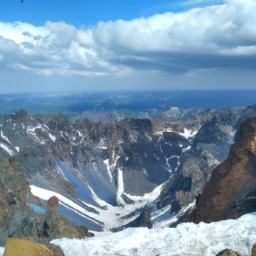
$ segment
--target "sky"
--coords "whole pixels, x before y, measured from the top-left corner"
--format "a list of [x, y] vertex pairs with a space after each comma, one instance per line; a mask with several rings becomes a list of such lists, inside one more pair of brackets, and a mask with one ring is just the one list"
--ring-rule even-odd
[[1, 2], [0, 17], [0, 93], [27, 92], [51, 92], [74, 91], [148, 90], [239, 89], [256, 89], [256, 0], [185, 0], [181, 1], [153, 0], [77, 0], [73, 1], [63, 0], [26, 0], [22, 3], [18, 0], [4, 0]]

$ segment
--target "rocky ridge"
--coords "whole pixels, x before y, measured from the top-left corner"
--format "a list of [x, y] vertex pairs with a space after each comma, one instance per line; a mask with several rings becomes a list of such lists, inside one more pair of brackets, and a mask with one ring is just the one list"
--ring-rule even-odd
[[[132, 225], [151, 225], [150, 217], [145, 204], [136, 209], [136, 203], [140, 201], [145, 193], [150, 193], [155, 189], [162, 185], [162, 191], [159, 198], [150, 207], [154, 208], [152, 215], [162, 208], [167, 209], [167, 218], [176, 213], [183, 207], [194, 201], [196, 195], [200, 193], [206, 181], [210, 178], [212, 169], [227, 157], [229, 148], [233, 141], [234, 135], [238, 128], [239, 119], [241, 115], [241, 110], [212, 110], [184, 112], [173, 108], [170, 113], [166, 113], [161, 119], [143, 119], [125, 118], [116, 123], [93, 123], [87, 120], [78, 120], [74, 122], [62, 115], [45, 115], [31, 116], [23, 110], [17, 111], [11, 115], [0, 116], [0, 155], [5, 158], [10, 157], [19, 163], [18, 171], [28, 180], [25, 186], [29, 194], [29, 184], [56, 192], [71, 200], [94, 216], [92, 220], [97, 222], [102, 227], [106, 224], [96, 219], [102, 212], [108, 211], [108, 207], [121, 207], [134, 205], [135, 212], [129, 212], [123, 216], [116, 214], [115, 218], [123, 219], [123, 226], [127, 227], [128, 223]], [[30, 211], [33, 216], [34, 223], [39, 216], [27, 203], [42, 207], [46, 207], [46, 202], [30, 196], [24, 198], [24, 212]], [[48, 237], [58, 234], [63, 234], [63, 231], [49, 229]], [[63, 218], [54, 216], [57, 222], [65, 222]], [[13, 234], [17, 237], [22, 228], [18, 228]], [[154, 221], [160, 221], [163, 216], [154, 218]], [[103, 206], [98, 200], [102, 200], [107, 203]], [[49, 216], [44, 216], [44, 222]], [[8, 236], [3, 236], [3, 240]]]
[[236, 137], [236, 143], [232, 145], [227, 159], [212, 171], [212, 175], [209, 181], [206, 185], [201, 196], [196, 209], [193, 214], [193, 221], [197, 223], [201, 221], [208, 222], [223, 220], [224, 219], [237, 218], [244, 214], [256, 211], [256, 189], [255, 191], [256, 180], [256, 118], [254, 117], [243, 122], [239, 131]]

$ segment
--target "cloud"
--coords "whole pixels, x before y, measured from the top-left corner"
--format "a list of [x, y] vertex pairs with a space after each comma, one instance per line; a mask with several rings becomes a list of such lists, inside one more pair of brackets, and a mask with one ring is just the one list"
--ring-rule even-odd
[[[78, 29], [72, 25], [61, 22], [53, 22], [47, 21], [44, 26], [39, 27], [34, 25], [20, 22], [12, 23], [0, 23], [0, 65], [6, 67], [44, 75], [58, 74], [70, 76], [75, 75], [91, 77], [114, 77], [123, 76], [137, 70], [154, 70], [172, 73], [188, 73], [197, 69], [231, 68], [252, 70], [256, 70], [256, 0], [227, 0], [224, 4], [192, 9], [181, 13], [167, 13], [155, 15], [148, 18], [139, 18], [127, 21], [121, 20], [105, 22], [100, 22], [94, 27], [82, 27]], [[210, 0], [206, 1], [200, 0], [189, 0], [184, 3], [191, 5], [205, 2], [214, 4], [219, 1]]]

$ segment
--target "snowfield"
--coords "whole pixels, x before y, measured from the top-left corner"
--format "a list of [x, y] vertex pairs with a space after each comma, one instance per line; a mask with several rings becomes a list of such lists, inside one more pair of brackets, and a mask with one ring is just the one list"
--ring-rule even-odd
[[236, 220], [227, 220], [208, 224], [204, 223], [197, 224], [191, 223], [184, 223], [177, 226], [177, 228], [157, 228], [152, 229], [142, 228], [129, 228], [120, 232], [92, 238], [86, 238], [81, 240], [77, 239], [69, 239], [65, 238], [52, 240], [51, 243], [60, 246], [64, 252], [66, 256], [90, 256], [94, 255], [109, 256], [117, 255], [128, 256], [154, 256], [158, 255], [167, 256], [214, 256], [219, 252], [227, 248], [235, 251], [242, 256], [247, 256], [251, 255], [251, 249], [256, 242], [256, 213], [245, 215]]
[[[94, 209], [99, 213], [90, 212], [76, 203], [60, 194], [53, 191], [47, 190], [30, 184], [31, 193], [36, 196], [44, 200], [48, 200], [50, 197], [55, 196], [59, 198], [60, 204], [72, 210], [82, 216], [85, 216], [96, 223], [100, 222], [104, 223], [103, 231], [108, 231], [114, 228], [122, 226], [132, 221], [138, 217], [140, 213], [137, 213], [128, 218], [123, 218], [137, 209], [142, 208], [156, 199], [160, 195], [162, 188], [163, 184], [155, 188], [152, 192], [144, 194], [143, 196], [134, 196], [124, 193], [128, 197], [136, 202], [133, 204], [127, 204], [123, 201], [124, 205], [117, 207], [112, 206], [99, 198], [90, 187], [89, 187], [95, 202], [102, 206], [106, 206], [106, 209], [102, 209], [95, 206], [91, 204], [81, 201], [84, 204]], [[120, 170], [120, 178], [118, 182], [118, 185], [120, 192], [117, 191], [117, 201], [120, 200], [124, 185], [123, 184], [122, 173]]]

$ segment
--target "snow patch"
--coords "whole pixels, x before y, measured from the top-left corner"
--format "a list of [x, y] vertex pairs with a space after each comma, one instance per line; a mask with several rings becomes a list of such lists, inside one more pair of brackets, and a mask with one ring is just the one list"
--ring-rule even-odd
[[[68, 208], [73, 210], [74, 212], [78, 213], [82, 216], [89, 217], [87, 216], [94, 218], [95, 217], [93, 213], [87, 211], [82, 207], [71, 200], [65, 197], [58, 193], [52, 191], [37, 187], [33, 185], [30, 185], [31, 193], [36, 196], [44, 200], [49, 200], [52, 196], [56, 196], [59, 199], [60, 203], [61, 204]], [[91, 218], [89, 219], [93, 220]], [[96, 220], [95, 223], [97, 223]]]
[[82, 133], [78, 130], [76, 130], [77, 134], [81, 137], [80, 142], [81, 144], [84, 140], [84, 137]]
[[[137, 209], [142, 209], [147, 203], [147, 201], [137, 202], [131, 205], [126, 204], [121, 207], [115, 207], [109, 204], [97, 197], [93, 190], [89, 187], [88, 187], [90, 191], [95, 202], [104, 208], [100, 208], [87, 202], [81, 201], [83, 204], [92, 208], [98, 212], [96, 213], [88, 211], [79, 205], [70, 200], [58, 193], [31, 185], [30, 187], [32, 194], [44, 200], [47, 200], [54, 195], [59, 198], [61, 204], [62, 204], [66, 207], [71, 209], [75, 212], [92, 220], [96, 223], [99, 222], [104, 223], [103, 229], [106, 231], [125, 225], [138, 217], [140, 213], [139, 212], [127, 218], [127, 214], [128, 215], [133, 212]], [[152, 199], [153, 198], [157, 198], [160, 194], [159, 190]]]
[[183, 149], [182, 150], [183, 153], [191, 149], [191, 146], [189, 146]]
[[151, 221], [153, 221], [158, 217], [166, 213], [166, 212], [170, 211], [171, 207], [171, 205], [168, 205], [164, 207], [159, 210], [153, 214], [151, 216]]
[[170, 168], [168, 170], [171, 174], [172, 172], [172, 171], [168, 161], [169, 161], [169, 159], [177, 158], [177, 165], [174, 171], [175, 172], [176, 172], [178, 168], [181, 163], [180, 162], [180, 157], [178, 155], [174, 155], [168, 158], [165, 158], [166, 162], [166, 165]]
[[44, 125], [40, 124], [38, 124], [38, 125], [34, 127], [32, 126], [28, 126], [26, 130], [27, 134], [30, 134], [35, 140], [40, 142], [40, 144], [45, 144], [45, 141], [44, 140], [37, 137], [35, 130], [38, 129], [42, 129], [40, 130], [44, 131], [46, 130]]
[[97, 148], [102, 149], [107, 149], [108, 147], [104, 145], [104, 141], [105, 140], [101, 139], [99, 145], [98, 143]]
[[113, 182], [112, 172], [114, 169], [116, 165], [117, 161], [120, 157], [121, 156], [117, 156], [114, 161], [113, 164], [110, 165], [109, 160], [109, 159], [104, 160], [103, 163], [106, 165], [109, 177], [110, 177], [110, 180], [113, 184], [114, 180]]
[[124, 194], [131, 199], [131, 200], [140, 202], [144, 202], [144, 204], [150, 203], [151, 202], [158, 198], [159, 194], [160, 195], [163, 185], [162, 183], [161, 185], [157, 186], [152, 192], [146, 193], [142, 196], [136, 196], [125, 193], [122, 194]]
[[48, 133], [50, 138], [53, 142], [56, 142], [56, 137], [50, 133]]
[[123, 176], [122, 169], [118, 169], [118, 184], [116, 196], [116, 200], [119, 205], [125, 205], [125, 202], [121, 196], [123, 194], [124, 190]]
[[11, 156], [15, 155], [15, 153], [9, 148], [8, 147], [8, 146], [2, 143], [0, 143], [0, 147], [3, 149]]
[[147, 171], [145, 171], [147, 170], [143, 168], [143, 173], [146, 175], [148, 175]]
[[12, 144], [9, 140], [4, 134], [1, 130], [1, 137], [10, 144], [12, 145]]
[[113, 181], [113, 177], [111, 171], [112, 169], [110, 164], [109, 163], [109, 159], [107, 159], [103, 161], [106, 166], [108, 173], [111, 183], [115, 182]]
[[180, 133], [178, 134], [186, 138], [187, 139], [188, 139], [195, 136], [198, 132], [200, 128], [194, 131], [194, 132], [191, 130], [187, 130], [189, 129], [184, 128], [184, 132], [182, 133]]
[[195, 206], [196, 205], [196, 201], [194, 200], [193, 202], [188, 205], [184, 207], [179, 211], [177, 215], [172, 216], [170, 219], [160, 222], [154, 224], [154, 228], [159, 228], [168, 227], [172, 224], [178, 221], [178, 219], [182, 216], [188, 211], [192, 210]]

